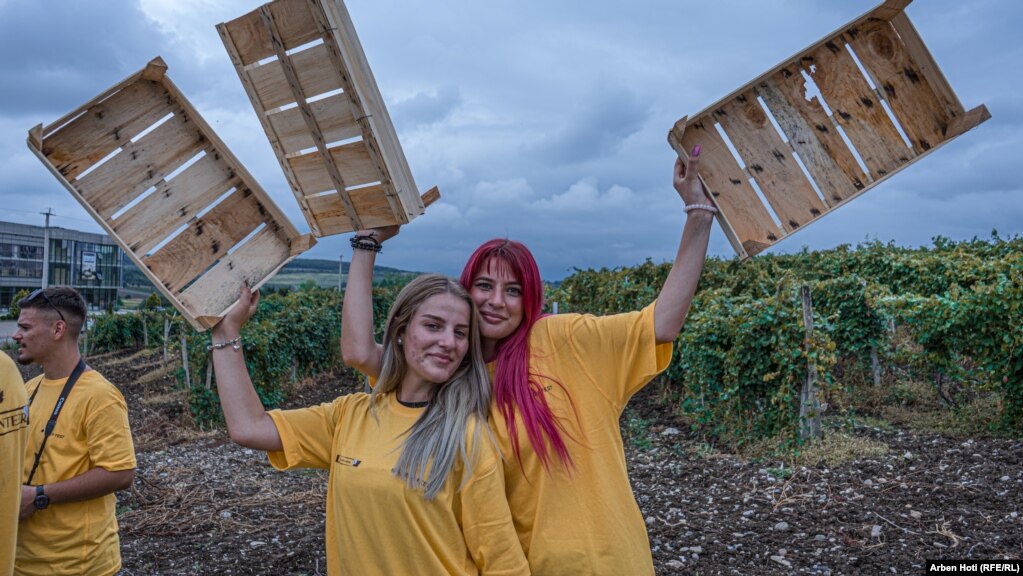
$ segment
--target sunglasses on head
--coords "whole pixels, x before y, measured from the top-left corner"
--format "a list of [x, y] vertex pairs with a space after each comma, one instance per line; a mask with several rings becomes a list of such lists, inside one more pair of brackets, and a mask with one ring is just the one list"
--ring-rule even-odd
[[54, 305], [45, 292], [45, 289], [41, 288], [35, 290], [27, 297], [22, 301], [26, 302], [30, 302], [40, 295], [45, 300], [46, 304], [50, 306], [53, 310], [57, 312], [61, 320], [67, 323], [67, 322], [60, 309]]

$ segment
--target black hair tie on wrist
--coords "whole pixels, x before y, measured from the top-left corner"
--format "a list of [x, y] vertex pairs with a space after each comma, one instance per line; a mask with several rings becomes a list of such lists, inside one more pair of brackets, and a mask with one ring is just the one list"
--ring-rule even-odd
[[350, 244], [353, 249], [367, 250], [377, 253], [382, 252], [382, 246], [378, 240], [372, 235], [356, 235], [351, 238]]

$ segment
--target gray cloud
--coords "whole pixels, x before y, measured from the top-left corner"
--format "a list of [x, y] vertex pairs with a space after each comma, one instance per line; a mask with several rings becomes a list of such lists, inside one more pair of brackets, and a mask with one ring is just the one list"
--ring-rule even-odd
[[420, 92], [410, 98], [391, 103], [388, 110], [397, 130], [411, 130], [421, 126], [434, 124], [448, 118], [464, 102], [457, 86], [444, 86], [431, 93]]
[[160, 36], [135, 2], [113, 0], [99, 10], [90, 2], [8, 2], [0, 5], [1, 34], [0, 49], [6, 58], [0, 70], [0, 82], [5, 87], [0, 93], [0, 114], [8, 115], [49, 112], [60, 108], [77, 106], [159, 54], [163, 47]]
[[586, 95], [580, 106], [575, 109], [561, 122], [552, 126], [550, 131], [545, 133], [537, 143], [525, 145], [522, 150], [525, 155], [537, 157], [540, 161], [558, 164], [570, 164], [607, 157], [618, 151], [626, 139], [640, 129], [648, 114], [647, 108], [636, 95], [622, 87], [608, 82], [603, 82], [580, 91]]

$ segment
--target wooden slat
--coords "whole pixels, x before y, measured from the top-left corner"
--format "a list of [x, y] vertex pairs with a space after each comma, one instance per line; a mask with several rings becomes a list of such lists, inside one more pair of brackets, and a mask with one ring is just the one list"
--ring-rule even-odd
[[192, 221], [188, 227], [153, 255], [143, 258], [143, 262], [153, 273], [162, 278], [165, 286], [173, 292], [177, 292], [202, 273], [248, 235], [267, 218], [261, 205], [249, 190], [241, 189], [235, 191], [202, 217]]
[[[342, 88], [338, 75], [330, 66], [325, 65], [329, 58], [326, 46], [322, 44], [291, 54], [290, 59], [303, 92], [309, 98]], [[267, 111], [296, 102], [280, 61], [272, 61], [247, 71], [255, 91], [258, 95], [262, 108]]]
[[943, 103], [945, 109], [950, 111], [952, 116], [958, 116], [964, 113], [965, 109], [910, 20], [905, 13], [900, 13], [891, 18], [890, 22], [905, 46], [908, 54]]
[[[278, 0], [269, 5], [278, 24], [281, 38], [284, 42], [284, 47], [289, 50], [311, 41], [319, 37], [307, 0]], [[229, 31], [243, 63], [248, 65], [276, 54], [258, 9], [224, 24]]]
[[[364, 227], [371, 228], [393, 224], [393, 217], [389, 206], [384, 195], [382, 185], [374, 185], [349, 191], [355, 209], [359, 214]], [[317, 215], [324, 234], [333, 234], [351, 231], [349, 220], [343, 204], [336, 193], [332, 193], [306, 198], [311, 208]]]
[[309, 105], [300, 85], [290, 59], [283, 47], [281, 39], [269, 5], [264, 5], [260, 10], [261, 16], [270, 36], [278, 58], [289, 84], [310, 136], [324, 163], [334, 188], [345, 207], [353, 229], [363, 229], [362, 223], [347, 194], [345, 181], [327, 149], [327, 142], [317, 123], [315, 116]]
[[[365, 226], [369, 228], [390, 225], [394, 224], [393, 216], [383, 194], [383, 187], [379, 185], [373, 185], [349, 191], [356, 208], [359, 212]], [[335, 194], [328, 193], [306, 199], [319, 216], [324, 235], [339, 234], [352, 231], [349, 220], [345, 214], [343, 205]], [[436, 186], [421, 195], [424, 205], [428, 207], [440, 198], [440, 193]]]
[[[396, 223], [405, 223], [411, 218], [404, 212], [400, 197], [395, 193], [394, 175], [383, 154], [375, 119], [379, 114], [380, 122], [390, 122], [385, 108], [378, 110], [363, 99], [363, 93], [372, 95], [374, 87], [358, 84], [365, 81], [366, 77], [362, 70], [352, 68], [366, 61], [357, 36], [344, 36], [349, 33], [354, 34], [354, 29], [342, 3], [338, 12], [338, 6], [328, 1], [325, 5], [323, 0], [309, 0], [316, 7], [312, 10], [329, 56], [331, 65], [343, 87], [344, 94], [349, 99], [371, 160], [381, 175], [380, 184]], [[372, 74], [367, 65], [366, 71], [372, 81]]]
[[221, 316], [237, 300], [240, 287], [245, 283], [256, 289], [291, 257], [290, 244], [276, 234], [272, 226], [266, 226], [243, 244], [233, 253], [223, 258], [211, 269], [194, 283], [180, 293], [181, 302], [190, 309], [196, 311], [197, 319]]
[[76, 182], [76, 187], [86, 201], [90, 202], [103, 218], [107, 219], [141, 194], [202, 150], [204, 139], [197, 127], [183, 114], [176, 115], [140, 139], [123, 147], [122, 151], [98, 168]]
[[844, 38], [840, 37], [825, 43], [809, 55], [801, 59], [802, 66], [811, 76], [819, 88], [827, 105], [873, 176], [882, 176], [909, 162], [914, 155], [913, 151], [907, 147], [844, 45]]
[[748, 90], [714, 112], [713, 116], [720, 124], [745, 163], [750, 174], [757, 183], [786, 230], [790, 231], [819, 216], [827, 209], [803, 174], [791, 153], [790, 149], [779, 136], [757, 99], [754, 90]]
[[991, 115], [985, 105], [980, 105], [955, 118], [950, 125], [948, 131], [948, 139], [954, 138], [972, 129], [982, 123], [990, 119]]
[[435, 186], [425, 192], [421, 195], [421, 199], [425, 207], [428, 207], [438, 200], [440, 199], [440, 193], [438, 188]]
[[[757, 84], [757, 91], [773, 114], [779, 125], [821, 191], [830, 206], [836, 205], [864, 186], [861, 179], [863, 174], [851, 153], [832, 126], [825, 112], [816, 99], [812, 103], [797, 95], [793, 101], [784, 93], [773, 78], [768, 78]], [[811, 126], [809, 121], [815, 121], [817, 128]], [[835, 158], [841, 159], [841, 166]], [[784, 71], [778, 74], [784, 76]]]
[[281, 146], [280, 140], [270, 122], [267, 111], [263, 106], [254, 84], [239, 55], [226, 24], [217, 24], [217, 29], [240, 80], [255, 110], [258, 118], [278, 159], [289, 185], [299, 202], [299, 206], [311, 228], [314, 235], [320, 235], [315, 215], [311, 213], [307, 204], [297, 193], [299, 189], [297, 181], [290, 167], [283, 161], [285, 154]]
[[906, 7], [910, 4], [912, 0], [886, 0], [885, 2], [874, 10], [871, 15], [871, 19], [879, 19], [885, 21], [889, 20], [899, 14], [903, 12]]
[[205, 156], [168, 181], [160, 181], [153, 193], [133, 206], [112, 223], [113, 229], [136, 254], [144, 255], [204, 208], [240, 182], [230, 167], [221, 160], [218, 153], [210, 151]]
[[[349, 187], [378, 182], [381, 180], [381, 175], [371, 160], [364, 140], [332, 148], [329, 150], [331, 158], [345, 178], [345, 182]], [[334, 184], [318, 151], [291, 158], [287, 160], [296, 177], [301, 188], [307, 196], [334, 189]]]
[[423, 213], [419, 192], [400, 145], [396, 132], [350, 16], [342, 0], [318, 0], [327, 19], [326, 25], [335, 32], [326, 39], [327, 45], [336, 45], [354, 82], [355, 88], [366, 114], [366, 121], [370, 126], [379, 148], [379, 161], [385, 165], [385, 172], [389, 177], [384, 183], [393, 187], [393, 191], [399, 198], [405, 213], [395, 213], [400, 222], [406, 222]]
[[174, 111], [161, 84], [148, 81], [140, 81], [126, 87], [107, 99], [89, 108], [71, 124], [58, 130], [46, 139], [43, 152], [62, 174], [72, 181], [82, 172], [118, 148], [128, 144], [130, 140], [160, 119]]
[[917, 150], [926, 150], [944, 139], [948, 125], [955, 112], [946, 109], [917, 65], [912, 61], [904, 44], [888, 22], [878, 22], [850, 28], [846, 35], [853, 49], [874, 77], [875, 81], [909, 139]]
[[[309, 104], [311, 110], [326, 142], [330, 143], [362, 136], [359, 126], [355, 121], [349, 100], [344, 94], [336, 94]], [[280, 141], [283, 152], [287, 154], [314, 147], [315, 143], [308, 130], [300, 109], [297, 107], [271, 114], [266, 116]]]
[[713, 126], [700, 120], [687, 125], [681, 139], [681, 147], [685, 150], [692, 150], [698, 143], [701, 147], [699, 171], [716, 203], [727, 215], [728, 221], [741, 245], [749, 255], [754, 255], [776, 241], [783, 235], [750, 184], [748, 178], [736, 162], [727, 146]]

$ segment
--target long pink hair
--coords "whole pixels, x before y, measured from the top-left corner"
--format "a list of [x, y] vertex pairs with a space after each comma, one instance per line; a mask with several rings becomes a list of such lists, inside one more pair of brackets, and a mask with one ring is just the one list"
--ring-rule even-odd
[[540, 380], [550, 378], [531, 373], [529, 369], [529, 334], [532, 327], [542, 316], [543, 296], [543, 285], [535, 259], [529, 250], [521, 243], [506, 239], [493, 239], [483, 244], [471, 255], [460, 276], [460, 283], [471, 292], [474, 279], [492, 260], [504, 263], [521, 284], [523, 307], [523, 320], [514, 332], [498, 343], [494, 382], [494, 399], [507, 424], [515, 458], [521, 463], [519, 437], [515, 423], [517, 407], [523, 419], [528, 438], [544, 469], [549, 472], [552, 451], [567, 468], [571, 468], [571, 459], [564, 440], [562, 427], [548, 405]]

